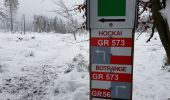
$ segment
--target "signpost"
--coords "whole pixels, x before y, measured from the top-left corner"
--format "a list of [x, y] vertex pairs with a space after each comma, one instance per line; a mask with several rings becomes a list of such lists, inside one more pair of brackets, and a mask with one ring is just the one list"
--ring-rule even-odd
[[134, 27], [135, 16], [135, 12], [136, 0], [90, 0], [87, 2], [89, 10], [88, 16], [89, 14], [89, 18], [88, 18], [90, 23], [89, 24], [89, 28], [95, 29], [96, 28], [128, 28], [133, 29]]
[[136, 11], [136, 0], [87, 0], [87, 14], [88, 26], [90, 30], [90, 84], [90, 100], [132, 100], [132, 92], [133, 72], [133, 60], [134, 38], [134, 31]]

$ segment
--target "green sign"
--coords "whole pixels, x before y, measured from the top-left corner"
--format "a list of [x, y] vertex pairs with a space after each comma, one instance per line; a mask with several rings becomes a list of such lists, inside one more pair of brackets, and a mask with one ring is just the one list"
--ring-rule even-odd
[[98, 0], [98, 16], [126, 16], [126, 0]]

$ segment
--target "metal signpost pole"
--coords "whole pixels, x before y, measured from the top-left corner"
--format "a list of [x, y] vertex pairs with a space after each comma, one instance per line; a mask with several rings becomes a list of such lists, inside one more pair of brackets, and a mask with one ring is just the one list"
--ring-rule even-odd
[[134, 40], [134, 31], [136, 11], [136, 0], [87, 0], [87, 25], [90, 31], [90, 100], [132, 100], [132, 93], [133, 73], [133, 62]]

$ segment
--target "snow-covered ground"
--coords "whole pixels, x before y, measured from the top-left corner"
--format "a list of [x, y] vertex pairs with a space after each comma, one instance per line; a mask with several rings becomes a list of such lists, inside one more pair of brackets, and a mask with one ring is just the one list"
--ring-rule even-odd
[[88, 67], [88, 61], [89, 57], [88, 50], [88, 36], [81, 33], [77, 35], [78, 40], [76, 42], [72, 34], [48, 34], [46, 33], [42, 34], [30, 33], [25, 35], [5, 33], [0, 33], [0, 100], [88, 100], [89, 89], [88, 82], [89, 84]]
[[144, 33], [138, 40], [135, 40], [135, 47], [134, 66], [134, 88], [133, 95], [134, 100], [170, 100], [170, 99], [167, 98], [170, 98], [170, 69], [169, 71], [170, 66], [164, 66], [165, 61], [166, 57], [165, 56], [165, 52], [159, 39], [158, 34], [155, 34], [155, 35], [151, 41], [152, 42], [146, 43], [146, 42], [148, 38], [148, 34]]
[[[5, 33], [0, 33], [0, 100], [88, 100], [89, 94], [89, 76], [88, 72], [89, 56], [89, 38], [88, 34], [81, 33], [77, 34], [77, 41], [75, 41], [72, 34], [49, 34], [45, 33], [41, 34], [35, 33], [30, 33], [25, 35]], [[147, 38], [147, 34], [143, 34], [138, 40], [135, 40], [134, 70], [134, 81], [133, 96], [133, 100], [168, 100], [170, 97], [170, 72], [168, 72], [168, 66], [164, 66], [165, 53], [159, 39], [157, 33], [154, 37], [150, 43], [146, 43]]]

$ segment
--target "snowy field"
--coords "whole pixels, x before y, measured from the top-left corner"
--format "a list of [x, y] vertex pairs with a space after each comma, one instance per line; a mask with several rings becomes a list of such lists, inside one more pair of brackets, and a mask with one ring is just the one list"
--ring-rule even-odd
[[144, 35], [140, 36], [138, 40], [135, 40], [135, 47], [134, 66], [134, 92], [133, 96], [134, 100], [170, 100], [170, 99], [167, 98], [170, 98], [170, 66], [164, 66], [165, 61], [166, 57], [165, 56], [165, 52], [159, 39], [158, 34], [154, 34], [156, 35], [151, 39], [151, 42], [147, 43], [146, 42], [148, 38], [148, 34], [142, 34]]
[[31, 33], [26, 35], [14, 34], [5, 33], [5, 34], [1, 33], [0, 36], [0, 100], [88, 100], [89, 85], [88, 87], [89, 80], [88, 71], [88, 61], [89, 57], [88, 52], [88, 36], [80, 34], [77, 35], [78, 40], [76, 42], [72, 34], [63, 35], [65, 34], [35, 34]]
[[[89, 96], [89, 76], [88, 72], [89, 56], [89, 37], [87, 33], [81, 33], [77, 34], [77, 41], [75, 41], [72, 34], [46, 34], [30, 33], [25, 35], [5, 33], [0, 33], [0, 100], [88, 100]], [[164, 66], [165, 53], [158, 37], [157, 34], [153, 38], [150, 43], [146, 43], [148, 36], [147, 34], [143, 34], [138, 40], [135, 40], [135, 46], [134, 69], [134, 81], [133, 96], [133, 100], [168, 100], [170, 97], [170, 73], [169, 66]]]

